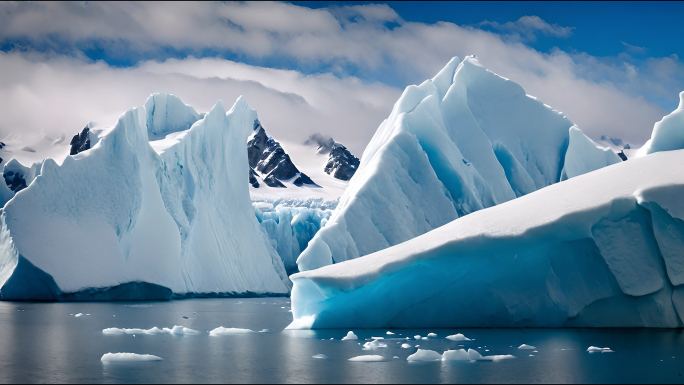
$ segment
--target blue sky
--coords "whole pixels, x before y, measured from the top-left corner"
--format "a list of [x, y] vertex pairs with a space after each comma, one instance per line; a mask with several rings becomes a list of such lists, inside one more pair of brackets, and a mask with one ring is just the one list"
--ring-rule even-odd
[[[360, 153], [405, 86], [430, 78], [454, 56], [476, 55], [485, 67], [522, 85], [526, 91], [564, 113], [591, 137], [609, 134], [639, 144], [647, 139], [655, 122], [678, 105], [678, 93], [684, 89], [684, 41], [681, 32], [684, 2], [404, 2], [180, 3], [89, 3], [0, 3], [0, 80], [0, 113], [9, 117], [0, 123], [0, 136], [21, 131], [68, 132], [88, 119], [109, 124], [124, 109], [143, 104], [145, 96], [157, 91], [174, 93], [201, 110], [210, 108], [218, 97], [229, 103], [243, 94], [275, 134], [296, 142], [318, 129], [350, 143]], [[43, 115], [27, 117], [37, 103], [45, 108]]]

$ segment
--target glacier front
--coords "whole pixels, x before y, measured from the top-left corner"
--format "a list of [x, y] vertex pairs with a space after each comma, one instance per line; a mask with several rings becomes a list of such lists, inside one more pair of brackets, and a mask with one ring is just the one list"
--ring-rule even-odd
[[315, 236], [297, 260], [300, 272], [355, 258], [393, 246], [430, 231], [467, 214], [511, 200], [552, 184], [621, 161], [615, 153], [598, 148], [566, 117], [526, 93], [520, 85], [486, 70], [475, 57], [468, 57], [459, 64], [458, 58], [453, 58], [435, 77], [420, 84], [407, 87], [386, 120], [381, 124], [363, 154], [360, 166], [352, 178], [330, 220]]
[[167, 299], [173, 296], [251, 294], [288, 294], [290, 285], [282, 262], [255, 218], [246, 182], [248, 166], [245, 144], [257, 115], [241, 97], [227, 114], [220, 101], [205, 115], [201, 115], [174, 96], [153, 94], [143, 107], [131, 109], [120, 117], [115, 127], [101, 134], [92, 148], [66, 158], [61, 166], [49, 158], [43, 161], [27, 187], [19, 190], [0, 212], [0, 300], [70, 300]]
[[684, 177], [680, 165], [684, 164], [684, 149], [656, 153], [616, 164], [560, 182], [499, 205], [472, 213], [406, 242], [363, 257], [293, 275], [292, 306], [294, 318], [291, 328], [554, 327], [652, 327], [671, 328], [684, 326], [684, 211]]

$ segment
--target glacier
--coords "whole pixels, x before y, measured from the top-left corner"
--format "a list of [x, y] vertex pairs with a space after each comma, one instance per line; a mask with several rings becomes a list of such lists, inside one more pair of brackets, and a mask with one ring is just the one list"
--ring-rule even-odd
[[257, 115], [241, 96], [227, 113], [220, 100], [207, 114], [200, 114], [173, 95], [153, 94], [143, 106], [125, 112], [114, 127], [102, 133], [92, 148], [66, 158], [60, 166], [50, 157], [37, 166], [31, 181], [11, 198], [0, 212], [0, 300], [59, 300], [168, 299], [174, 296], [261, 294], [286, 295], [291, 287], [283, 263], [256, 219], [247, 186], [248, 171], [246, 141]]
[[467, 57], [461, 63], [456, 56], [433, 78], [406, 88], [387, 119], [381, 124], [365, 150], [359, 167], [341, 198], [338, 206], [327, 223], [315, 236], [297, 260], [300, 272], [360, 257], [401, 243], [471, 213], [506, 202], [552, 184], [620, 161], [618, 156], [595, 146], [568, 118], [526, 93], [521, 86], [484, 68], [475, 57]]
[[291, 327], [336, 328], [521, 327], [649, 327], [672, 328], [684, 326], [684, 201], [684, 175], [676, 165], [684, 163], [684, 149], [655, 153], [615, 164], [549, 186], [513, 200], [467, 215], [409, 241], [363, 257], [293, 275], [292, 306], [294, 321]]

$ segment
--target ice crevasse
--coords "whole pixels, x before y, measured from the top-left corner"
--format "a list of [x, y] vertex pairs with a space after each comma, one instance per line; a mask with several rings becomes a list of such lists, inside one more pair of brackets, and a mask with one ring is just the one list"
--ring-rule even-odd
[[[684, 149], [668, 147], [666, 151], [656, 152], [568, 179], [499, 205], [472, 213], [406, 242], [360, 258], [293, 275], [292, 307], [294, 318], [291, 328], [482, 327], [682, 327], [684, 323], [684, 220], [684, 177], [680, 165], [684, 164]], [[656, 124], [652, 137], [652, 144], [663, 143], [665, 138], [684, 137], [684, 123], [676, 119], [684, 107], [684, 97], [679, 108]]]
[[613, 151], [600, 149], [566, 117], [525, 92], [521, 86], [486, 69], [473, 57], [467, 57], [461, 62], [455, 57], [433, 78], [406, 88], [387, 119], [379, 127], [363, 154], [361, 162], [328, 222], [314, 237], [297, 261], [300, 272], [356, 258], [399, 244], [473, 212], [517, 198], [557, 182], [619, 162], [619, 157]]
[[131, 109], [120, 117], [115, 127], [100, 135], [99, 142], [89, 150], [66, 158], [61, 166], [51, 159], [46, 159], [29, 185], [14, 196], [0, 212], [0, 298], [4, 300], [97, 300], [120, 299], [167, 299], [174, 295], [223, 294], [287, 294], [290, 286], [282, 261], [267, 239], [254, 215], [246, 182], [248, 166], [245, 142], [258, 116], [241, 97], [227, 114], [220, 101], [204, 116], [171, 95], [153, 94], [143, 107]]

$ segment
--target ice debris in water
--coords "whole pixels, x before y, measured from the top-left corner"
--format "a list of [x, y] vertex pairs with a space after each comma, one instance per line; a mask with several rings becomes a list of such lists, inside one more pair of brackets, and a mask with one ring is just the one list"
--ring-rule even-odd
[[376, 339], [371, 342], [366, 342], [363, 346], [363, 350], [374, 350], [380, 348], [384, 348], [388, 346], [385, 343], [380, 340]]
[[341, 339], [344, 340], [356, 340], [359, 338], [352, 332], [354, 331], [349, 331], [346, 336]]
[[401, 348], [409, 348], [413, 347], [411, 345], [407, 343], [403, 343], [401, 346]]
[[453, 341], [471, 341], [471, 339], [466, 337], [464, 334], [458, 333], [457, 334], [448, 336], [446, 338]]
[[519, 346], [518, 349], [522, 349], [533, 350], [537, 348], [534, 346], [529, 345], [525, 344], [523, 344]]
[[613, 352], [614, 351], [607, 347], [606, 348], [602, 348], [593, 346], [590, 346], [587, 350], [587, 352], [592, 353], [600, 352], [603, 353]]
[[390, 332], [392, 331], [387, 331], [386, 334], [389, 335], [393, 335], [396, 333]]
[[196, 330], [177, 325], [172, 328], [162, 328], [154, 327], [149, 329], [131, 328], [109, 328], [103, 329], [102, 333], [110, 335], [118, 335], [125, 334], [134, 335], [138, 334], [153, 335], [161, 334], [182, 335], [196, 335], [200, 333]]
[[312, 357], [312, 358], [319, 359], [328, 359], [328, 356], [324, 354], [318, 354], [313, 356]]
[[212, 336], [228, 335], [247, 334], [254, 333], [254, 331], [249, 329], [236, 328], [232, 328], [218, 327], [209, 332], [209, 335]]
[[160, 357], [148, 354], [124, 353], [110, 353], [112, 352], [104, 354], [101, 358], [101, 362], [127, 362], [150, 361], [158, 361], [163, 359]]
[[362, 356], [357, 356], [349, 359], [349, 361], [358, 362], [378, 362], [387, 360], [382, 356], [380, 355], [360, 355]]
[[439, 336], [435, 333], [430, 333], [426, 336], [429, 337], [436, 337]]
[[467, 360], [471, 360], [471, 359], [468, 353], [463, 349], [458, 349], [456, 350], [448, 350], [443, 353], [442, 357], [442, 361], [448, 361]]
[[269, 331], [269, 329], [263, 329], [258, 332], [260, 333], [264, 333]]
[[73, 316], [75, 317], [80, 317], [84, 315], [83, 313], [78, 313]]
[[418, 349], [417, 352], [407, 357], [407, 361], [411, 362], [414, 361], [441, 361], [443, 356], [435, 351], [431, 350]]
[[483, 356], [477, 351], [473, 349], [469, 349], [467, 352], [471, 360], [477, 361], [482, 360], [496, 361], [506, 359], [511, 359], [516, 357], [512, 355], [501, 355]]
[[419, 340], [421, 339], [421, 336], [420, 335], [416, 335], [415, 334], [414, 339]]

